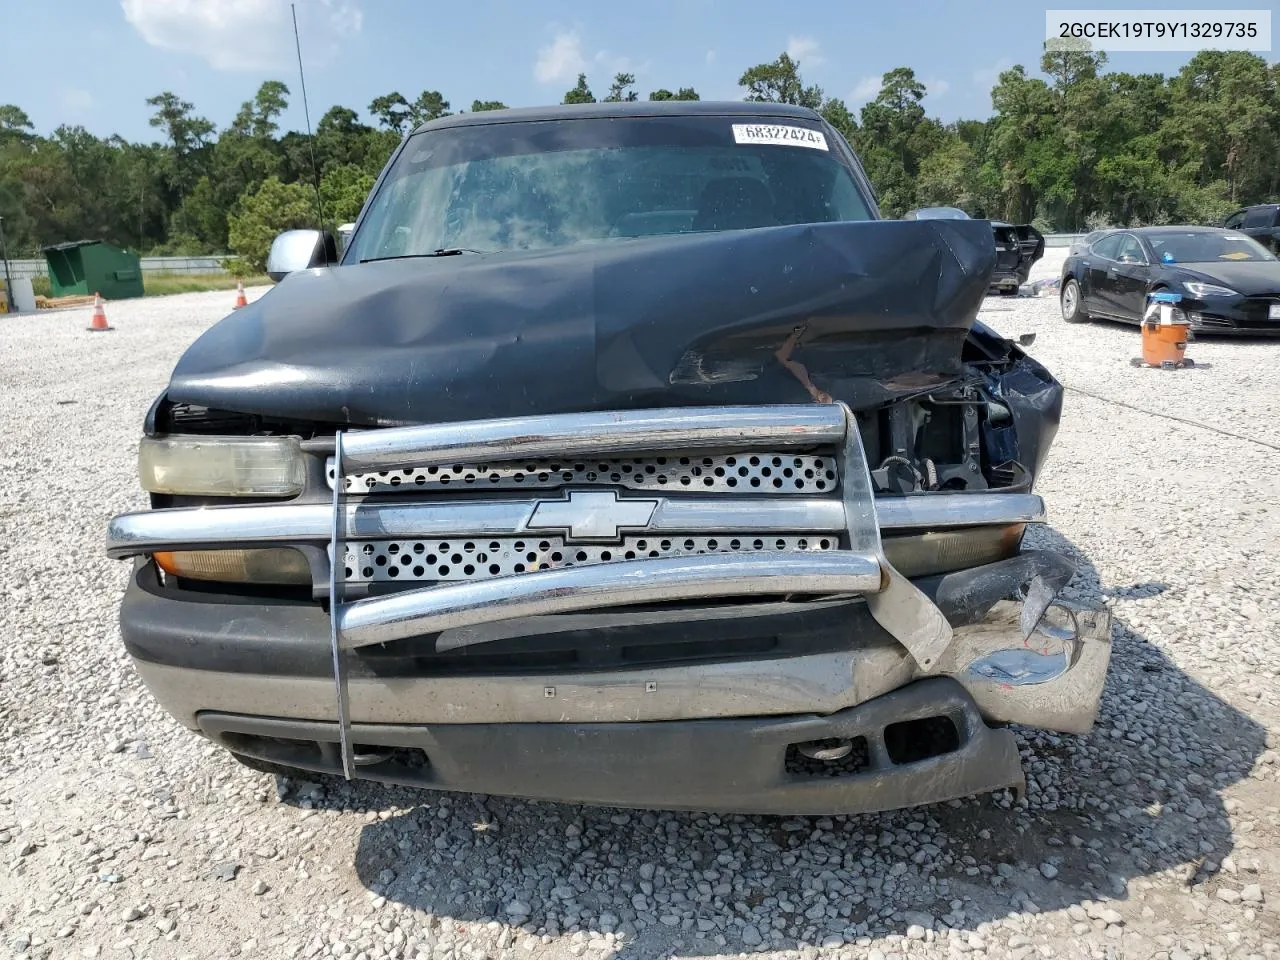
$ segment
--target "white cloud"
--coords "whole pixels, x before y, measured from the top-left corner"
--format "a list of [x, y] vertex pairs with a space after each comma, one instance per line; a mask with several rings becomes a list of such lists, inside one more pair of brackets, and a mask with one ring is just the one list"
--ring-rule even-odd
[[[148, 43], [159, 48], [196, 55], [218, 70], [263, 70], [288, 66], [295, 52], [289, 0], [120, 0], [125, 18]], [[302, 3], [297, 17], [305, 61], [315, 64], [329, 62], [339, 53], [343, 42], [362, 29], [363, 15], [355, 0], [314, 0]]]
[[711, 49], [706, 52], [705, 58], [705, 62], [710, 65], [714, 63], [716, 59], [716, 50]]
[[825, 62], [825, 57], [821, 55], [819, 42], [815, 38], [804, 36], [791, 36], [788, 40], [786, 52], [792, 59], [806, 66], [816, 67]]
[[990, 67], [974, 71], [972, 77], [974, 86], [988, 92], [997, 84], [1000, 74], [1013, 66], [1013, 61], [1008, 58], [1002, 58]]
[[856, 86], [849, 94], [847, 98], [850, 103], [859, 104], [873, 99], [879, 94], [882, 84], [882, 78], [878, 76], [866, 76], [861, 78]]
[[535, 79], [540, 83], [575, 80], [578, 74], [586, 70], [586, 61], [583, 54], [581, 36], [575, 31], [558, 31], [550, 43], [539, 49], [533, 70]]
[[943, 96], [950, 90], [951, 86], [949, 82], [944, 79], [938, 78], [929, 78], [921, 81], [926, 88], [926, 96], [939, 97]]

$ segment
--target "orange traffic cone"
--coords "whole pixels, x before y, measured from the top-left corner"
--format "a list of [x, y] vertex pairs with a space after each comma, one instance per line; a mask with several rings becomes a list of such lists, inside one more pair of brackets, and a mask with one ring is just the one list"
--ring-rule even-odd
[[242, 281], [238, 280], [237, 287], [237, 294], [235, 303], [233, 309], [238, 309], [247, 306], [247, 300]]
[[91, 332], [102, 332], [115, 330], [108, 323], [105, 314], [104, 303], [101, 297], [100, 293], [95, 293], [95, 298], [94, 307], [91, 324], [87, 329]]

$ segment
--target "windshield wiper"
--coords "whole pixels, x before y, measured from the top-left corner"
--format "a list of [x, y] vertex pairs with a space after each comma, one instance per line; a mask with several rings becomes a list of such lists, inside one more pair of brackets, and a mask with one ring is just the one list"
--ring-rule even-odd
[[396, 259], [425, 258], [431, 258], [462, 255], [463, 254], [483, 254], [487, 251], [464, 248], [442, 248], [430, 252], [394, 255], [381, 257], [372, 257], [360, 259], [360, 263], [365, 263]]

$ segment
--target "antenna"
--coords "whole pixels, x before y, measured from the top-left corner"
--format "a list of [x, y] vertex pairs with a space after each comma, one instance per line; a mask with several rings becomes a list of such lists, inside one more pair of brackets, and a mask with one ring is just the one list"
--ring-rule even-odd
[[315, 153], [314, 143], [309, 116], [309, 110], [307, 98], [298, 30], [295, 5], [291, 2], [291, 8], [301, 87], [313, 176], [313, 181], [320, 228], [325, 229], [325, 221], [320, 189], [320, 180]]

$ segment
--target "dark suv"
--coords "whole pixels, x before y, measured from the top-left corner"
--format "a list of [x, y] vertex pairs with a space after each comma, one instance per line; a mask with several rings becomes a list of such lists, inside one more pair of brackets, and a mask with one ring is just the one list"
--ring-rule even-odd
[[1270, 203], [1251, 206], [1237, 211], [1225, 219], [1222, 225], [1228, 229], [1239, 230], [1261, 243], [1275, 253], [1280, 254], [1280, 203]]
[[883, 221], [855, 154], [816, 112], [766, 103], [611, 103], [467, 114], [430, 122], [405, 139], [379, 177], [338, 263], [332, 238], [313, 230], [281, 235], [269, 260], [279, 286], [210, 329], [186, 351], [144, 422], [138, 468], [153, 509], [112, 519], [106, 549], [135, 565], [120, 613], [123, 639], [150, 691], [181, 722], [258, 768], [314, 771], [439, 788], [621, 805], [789, 813], [843, 813], [924, 803], [1023, 784], [1012, 721], [1073, 733], [1091, 728], [1111, 652], [1108, 612], [1059, 597], [1074, 568], [1062, 555], [1020, 549], [1025, 528], [1045, 518], [1032, 486], [1057, 428], [1063, 388], [1015, 344], [974, 322], [996, 261], [990, 224], [976, 221]]

